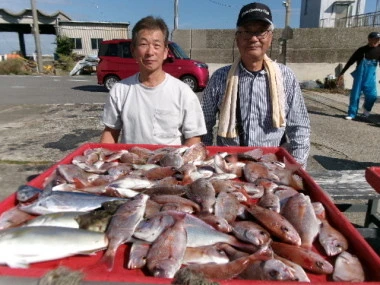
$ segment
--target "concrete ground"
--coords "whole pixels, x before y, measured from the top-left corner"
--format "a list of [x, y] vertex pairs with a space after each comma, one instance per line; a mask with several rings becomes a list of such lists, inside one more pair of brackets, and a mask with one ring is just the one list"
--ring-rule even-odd
[[[83, 104], [67, 105], [51, 104], [49, 105], [26, 105], [4, 106], [0, 107], [0, 181], [1, 185], [0, 200], [4, 199], [16, 191], [19, 186], [26, 183], [62, 159], [82, 144], [88, 142], [97, 142], [103, 127], [100, 118], [103, 106], [99, 104]], [[307, 170], [320, 172], [332, 170], [362, 170], [369, 166], [380, 166], [379, 140], [380, 136], [380, 102], [376, 103], [369, 121], [356, 120], [352, 121], [344, 120], [348, 100], [347, 96], [342, 94], [311, 91], [303, 91], [311, 122], [311, 150]], [[354, 225], [361, 227], [364, 220], [364, 212], [360, 213], [344, 213]], [[37, 280], [17, 280], [17, 284], [37, 284]], [[0, 278], [0, 284], [7, 284], [14, 281], [14, 278]], [[378, 241], [378, 236], [373, 236], [372, 240]]]

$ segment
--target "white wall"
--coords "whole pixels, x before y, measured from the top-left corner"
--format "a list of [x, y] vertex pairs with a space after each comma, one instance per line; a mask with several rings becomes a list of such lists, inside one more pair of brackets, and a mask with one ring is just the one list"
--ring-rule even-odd
[[[333, 3], [338, 1], [337, 0], [302, 0], [300, 15], [300, 28], [315, 28], [320, 27], [320, 20], [323, 19], [323, 28], [334, 27], [336, 17]], [[355, 2], [350, 5], [351, 14], [347, 16], [352, 16], [358, 14], [363, 14], [365, 9], [366, 0], [354, 0]], [[308, 14], [304, 15], [304, 8], [307, 2], [308, 8]], [[359, 10], [356, 9], [359, 3]]]

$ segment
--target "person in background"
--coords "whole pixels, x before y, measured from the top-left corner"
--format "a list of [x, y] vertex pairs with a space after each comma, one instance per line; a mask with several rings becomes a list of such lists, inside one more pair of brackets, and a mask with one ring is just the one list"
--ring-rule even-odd
[[222, 146], [249, 146], [278, 147], [285, 137], [287, 141], [287, 150], [305, 169], [310, 149], [310, 122], [299, 84], [293, 72], [287, 66], [272, 61], [266, 54], [272, 42], [273, 32], [272, 14], [268, 6], [255, 2], [242, 7], [238, 16], [235, 38], [240, 56], [232, 65], [223, 67], [214, 72], [205, 90], [202, 101], [202, 106], [206, 121], [207, 133], [201, 140], [207, 145], [213, 144], [213, 128], [216, 123], [216, 115], [218, 114], [218, 127], [216, 144]]
[[346, 72], [348, 68], [356, 62], [357, 64], [356, 69], [351, 73], [353, 77], [353, 84], [350, 96], [348, 111], [348, 113], [345, 119], [350, 120], [354, 119], [357, 115], [359, 107], [359, 103], [361, 94], [363, 91], [364, 97], [363, 111], [362, 116], [367, 119], [377, 98], [376, 77], [376, 72], [380, 59], [380, 32], [371, 32], [368, 36], [368, 44], [357, 49], [352, 55], [342, 70], [338, 78], [338, 83], [342, 82], [344, 73]]
[[206, 133], [204, 118], [199, 99], [189, 86], [163, 71], [163, 64], [168, 54], [168, 27], [162, 19], [149, 16], [137, 22], [132, 31], [131, 51], [139, 66], [139, 72], [134, 75], [115, 84], [111, 90], [103, 112], [103, 122], [105, 126], [100, 139], [100, 143], [117, 143], [120, 136], [120, 142], [131, 144], [190, 145], [201, 142], [200, 136]]

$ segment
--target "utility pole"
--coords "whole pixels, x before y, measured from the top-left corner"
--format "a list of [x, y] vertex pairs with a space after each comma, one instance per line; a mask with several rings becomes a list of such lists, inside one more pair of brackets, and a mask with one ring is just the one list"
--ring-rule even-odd
[[33, 31], [35, 42], [37, 57], [37, 69], [38, 73], [41, 73], [43, 70], [42, 58], [41, 51], [40, 39], [39, 28], [37, 11], [35, 5], [35, 0], [31, 0], [31, 4], [33, 19]]
[[289, 38], [288, 32], [290, 29], [290, 18], [291, 4], [291, 0], [285, 0], [287, 1], [283, 1], [283, 6], [284, 4], [286, 10], [285, 21], [285, 25], [283, 34], [282, 39], [282, 44], [283, 64], [286, 65], [287, 47], [287, 41]]
[[174, 28], [171, 33], [171, 40], [173, 40], [173, 35], [174, 31], [178, 29], [178, 0], [174, 0]]
[[174, 3], [174, 30], [178, 29], [178, 0], [175, 0]]
[[290, 22], [291, 6], [291, 0], [286, 0], [284, 4], [286, 9], [285, 26], [286, 27], [290, 26]]

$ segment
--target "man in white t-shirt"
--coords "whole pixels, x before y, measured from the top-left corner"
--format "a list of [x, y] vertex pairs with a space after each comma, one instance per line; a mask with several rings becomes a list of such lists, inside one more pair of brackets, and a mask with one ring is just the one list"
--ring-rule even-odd
[[162, 19], [149, 16], [140, 20], [134, 27], [132, 31], [132, 38], [131, 51], [139, 66], [139, 72], [134, 75], [115, 84], [111, 90], [110, 95], [104, 107], [103, 120], [105, 127], [101, 136], [100, 143], [117, 143], [120, 139], [120, 143], [137, 144], [191, 145], [201, 141], [200, 136], [206, 134], [206, 130], [203, 113], [198, 98], [188, 85], [163, 71], [162, 66], [168, 54], [168, 27]]

